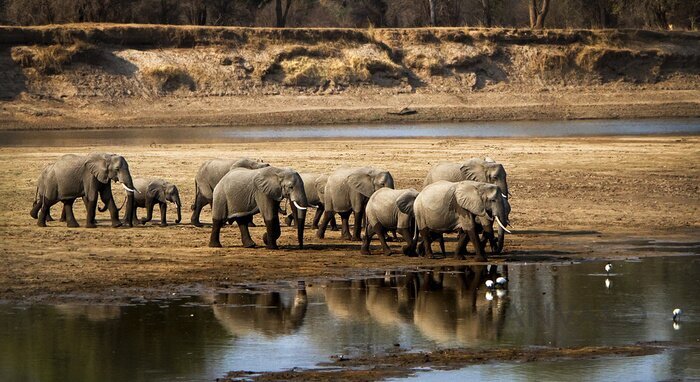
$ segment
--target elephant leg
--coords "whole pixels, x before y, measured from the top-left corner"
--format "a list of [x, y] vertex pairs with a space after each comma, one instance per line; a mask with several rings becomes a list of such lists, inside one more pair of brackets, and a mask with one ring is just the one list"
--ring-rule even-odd
[[252, 239], [249, 232], [249, 225], [252, 220], [252, 216], [246, 217], [237, 219], [238, 226], [241, 234], [242, 243], [244, 248], [253, 248], [257, 245]]
[[[54, 221], [54, 218], [51, 216], [50, 211], [51, 213], [50, 209], [49, 212], [47, 216], [46, 217], [46, 221], [51, 222], [49, 221]], [[41, 206], [39, 204], [39, 210]]]
[[49, 214], [51, 206], [57, 202], [50, 202], [45, 199], [44, 199], [41, 205], [41, 208], [38, 214], [37, 219], [37, 225], [40, 227], [46, 227], [46, 221], [47, 217]]
[[67, 227], [76, 228], [74, 227], [79, 227], [79, 225], [75, 218], [72, 207], [74, 202], [74, 200], [70, 200], [68, 201], [64, 201], [63, 203], [63, 207], [65, 211], [66, 215], [66, 219]]
[[331, 232], [332, 231], [337, 231], [339, 230], [334, 216], [332, 216], [332, 217], [329, 223], [330, 223]]
[[286, 216], [285, 217], [285, 225], [287, 226], [291, 226], [294, 222], [295, 220], [294, 213], [291, 213]]
[[138, 220], [137, 212], [138, 208], [134, 208], [134, 211], [132, 217], [132, 225], [136, 225], [140, 223], [139, 218]]
[[210, 247], [214, 247], [218, 248], [222, 247], [220, 240], [220, 232], [226, 221], [225, 219], [213, 219], [211, 235], [210, 236], [210, 241], [208, 245]]
[[349, 218], [352, 211], [346, 211], [348, 212], [343, 212], [339, 213], [341, 220], [342, 229], [341, 230], [341, 237], [346, 240], [351, 240], [352, 238], [350, 233], [349, 224]]
[[87, 204], [86, 208], [87, 212], [86, 221], [86, 227], [89, 228], [96, 228], [96, 222], [95, 217], [97, 205], [97, 195], [94, 195], [93, 199], [91, 200], [88, 199], [86, 204]]
[[198, 192], [194, 204], [193, 212], [191, 218], [191, 224], [197, 227], [201, 227], [204, 225], [200, 221], [200, 214], [203, 207], [211, 202]]
[[436, 234], [436, 240], [438, 240], [442, 256], [445, 257], [446, 257], [446, 251], [445, 246], [444, 235], [442, 234]]
[[119, 211], [114, 200], [113, 195], [109, 186], [105, 186], [100, 192], [100, 197], [102, 201], [107, 207], [109, 210], [111, 221], [112, 227], [121, 227], [122, 223], [119, 217]]
[[423, 249], [425, 257], [430, 258], [434, 258], [434, 255], [432, 249], [432, 236], [429, 228], [425, 228], [420, 230], [420, 235], [423, 242]]
[[165, 203], [159, 203], [159, 207], [161, 216], [161, 220], [160, 225], [162, 227], [167, 227], [167, 204]]
[[402, 247], [402, 251], [404, 255], [412, 257], [416, 257], [416, 243], [414, 239], [410, 229], [406, 228], [401, 228], [397, 229], [399, 236], [400, 234], [405, 243], [406, 244]]
[[146, 217], [141, 219], [141, 224], [145, 224], [144, 225], [148, 222], [152, 220], [153, 211], [155, 206], [153, 202], [153, 200], [149, 200], [147, 199], [145, 205], [146, 203], [146, 212], [147, 216]]
[[469, 239], [468, 235], [462, 230], [459, 231], [459, 236], [458, 241], [455, 248], [455, 252], [454, 254], [455, 258], [460, 260], [464, 260], [466, 255], [468, 254], [466, 248], [467, 243]]
[[473, 229], [467, 230], [467, 231], [469, 239], [473, 244], [475, 248], [476, 258], [477, 261], [487, 261], [486, 257], [484, 256], [483, 249], [481, 246], [481, 243], [477, 234]]
[[319, 222], [321, 219], [324, 213], [324, 208], [321, 204], [316, 210], [312, 223], [312, 229], [318, 229], [319, 227]]
[[364, 236], [363, 241], [361, 249], [361, 254], [363, 255], [367, 255], [367, 256], [371, 255], [370, 246], [370, 244], [375, 232], [368, 226], [367, 228], [366, 226], [365, 238]]
[[[62, 206], [61, 217], [60, 215], [59, 222], [65, 222], [66, 220], [66, 213], [65, 208], [66, 207]], [[47, 217], [47, 221], [52, 221], [53, 219], [54, 218], [49, 219], [50, 215], [50, 211], [49, 210], [49, 214]]]
[[[365, 213], [364, 209], [360, 209], [359, 211], [353, 211], [354, 219], [354, 227], [353, 234], [351, 240], [354, 241], [360, 241], [361, 239], [361, 232], [364, 221], [364, 213]], [[386, 238], [383, 238], [379, 240], [383, 240]]]
[[386, 256], [390, 256], [392, 255], [392, 251], [388, 244], [387, 243], [386, 238], [387, 230], [380, 224], [378, 223], [374, 225], [373, 229], [374, 231], [377, 235], [381, 244], [383, 251], [383, 252]]
[[277, 214], [275, 214], [270, 218], [264, 219], [266, 228], [266, 231], [263, 236], [263, 240], [266, 245], [266, 248], [271, 249], [278, 249], [277, 240], [281, 235], [279, 218]]
[[319, 227], [316, 236], [322, 240], [325, 236], [325, 232], [327, 228], [328, 224], [331, 219], [333, 219], [334, 212], [332, 211], [327, 211], [327, 209], [324, 213], [322, 218], [319, 224]]

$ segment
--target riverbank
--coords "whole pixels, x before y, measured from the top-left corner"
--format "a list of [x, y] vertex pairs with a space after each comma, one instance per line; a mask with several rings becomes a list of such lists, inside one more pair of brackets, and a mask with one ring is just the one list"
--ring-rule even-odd
[[[318, 240], [311, 229], [305, 231], [306, 249], [295, 249], [293, 230], [284, 227], [278, 252], [262, 248], [242, 249], [236, 227], [226, 227], [222, 232], [222, 249], [207, 248], [209, 229], [182, 224], [162, 228], [152, 224], [131, 229], [111, 229], [106, 214], [98, 214], [98, 229], [68, 228], [62, 223], [52, 221], [47, 228], [39, 228], [29, 215], [37, 178], [43, 166], [63, 154], [96, 151], [116, 152], [126, 156], [133, 176], [163, 177], [178, 185], [183, 202], [183, 222], [187, 222], [194, 189], [193, 178], [199, 165], [206, 159], [245, 156], [261, 158], [277, 166], [291, 166], [300, 171], [329, 172], [342, 165], [373, 165], [391, 170], [398, 188], [422, 188], [423, 178], [432, 164], [444, 160], [456, 160], [477, 156], [491, 156], [506, 166], [512, 196], [514, 235], [507, 236], [505, 253], [492, 261], [568, 261], [577, 259], [637, 257], [665, 254], [698, 253], [700, 174], [697, 136], [652, 136], [642, 137], [530, 138], [485, 139], [437, 139], [331, 140], [193, 144], [142, 143], [126, 146], [14, 148], [0, 148], [0, 245], [4, 265], [0, 270], [0, 299], [29, 302], [79, 299], [115, 301], [128, 296], [160, 296], [187, 291], [199, 292], [251, 283], [347, 276], [372, 270], [465, 264], [450, 258], [436, 260], [398, 256], [360, 256], [358, 243], [342, 241], [337, 232], [329, 232], [327, 240]], [[79, 223], [84, 225], [85, 212], [80, 202], [74, 206]], [[252, 228], [252, 236], [260, 245], [263, 228]], [[209, 207], [203, 212], [203, 221], [209, 221]], [[61, 213], [55, 206], [53, 216]]]
[[[627, 30], [550, 30], [537, 32], [514, 29], [449, 28], [388, 29], [284, 29], [91, 24], [36, 27], [0, 27], [0, 129], [68, 129], [165, 126], [226, 126], [420, 122], [700, 117], [700, 33]], [[416, 113], [396, 114], [407, 106]]]

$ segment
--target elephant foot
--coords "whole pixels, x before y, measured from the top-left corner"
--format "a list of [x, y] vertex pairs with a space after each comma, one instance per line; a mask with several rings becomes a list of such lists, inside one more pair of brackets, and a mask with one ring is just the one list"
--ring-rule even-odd
[[114, 228], [117, 228], [122, 226], [122, 222], [118, 221], [114, 221], [111, 226]]
[[49, 222], [55, 221], [54, 220], [50, 215], [46, 217], [46, 221]]
[[256, 243], [251, 240], [252, 241], [243, 241], [243, 247], [246, 248], [254, 248], [256, 247]]
[[[60, 219], [59, 217], [59, 222], [64, 222], [67, 220], [63, 217], [61, 217]], [[54, 219], [53, 218], [49, 216], [46, 220], [49, 221], [54, 221]]]
[[387, 256], [391, 256], [395, 253], [390, 249], [384, 249], [383, 252], [384, 255]]
[[369, 249], [365, 248], [361, 248], [360, 252], [361, 254], [366, 256], [370, 256], [372, 255]]
[[402, 252], [405, 256], [410, 257], [416, 257], [417, 255], [416, 251], [409, 247], [405, 246], [403, 247], [402, 248]]
[[76, 221], [70, 221], [68, 222], [67, 223], [67, 227], [74, 228], [80, 227], [79, 223]]
[[337, 231], [339, 230], [338, 227], [330, 227], [330, 230], [333, 231]]
[[221, 248], [222, 246], [220, 242], [218, 241], [210, 241], [208, 245], [209, 247], [216, 248]]
[[85, 227], [88, 228], [95, 228], [98, 226], [93, 222], [89, 222], [87, 223], [86, 223]]
[[147, 219], [143, 218], [141, 219], [139, 220], [141, 221], [139, 221], [141, 225], [145, 225], [148, 221]]
[[198, 221], [194, 222], [195, 221], [191, 222], [192, 225], [196, 227], [201, 227], [199, 228], [203, 227], [203, 224], [200, 222]]
[[46, 223], [41, 221], [38, 221], [37, 224], [40, 227], [46, 227]]
[[352, 237], [348, 240], [356, 242], [362, 241], [361, 237], [357, 236], [359, 237], [352, 236], [354, 237]]
[[312, 224], [311, 229], [316, 230], [319, 228], [317, 224]]
[[455, 255], [455, 259], [458, 260], [464, 260], [467, 258], [463, 255]]
[[[487, 261], [486, 257], [482, 255], [483, 256], [478, 256], [478, 254], [475, 258], [476, 261], [481, 262], [487, 262]], [[464, 259], [464, 257], [461, 258]]]
[[276, 243], [269, 241], [267, 233], [264, 233], [263, 236], [263, 241], [265, 244], [267, 249], [278, 249], [278, 245]]
[[167, 227], [168, 225], [168, 223], [164, 222], [165, 223], [161, 223], [160, 226], [161, 227]]
[[348, 233], [342, 233], [341, 236], [342, 239], [350, 241], [351, 239], [352, 241], [352, 236]]

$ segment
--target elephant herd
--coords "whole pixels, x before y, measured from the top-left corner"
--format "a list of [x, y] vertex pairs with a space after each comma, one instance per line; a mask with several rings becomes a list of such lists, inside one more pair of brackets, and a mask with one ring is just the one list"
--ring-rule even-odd
[[[392, 254], [386, 240], [398, 233], [405, 243], [402, 249], [404, 255], [433, 257], [432, 242], [438, 240], [443, 257], [445, 253], [443, 234], [458, 233], [455, 255], [462, 260], [467, 253], [466, 246], [471, 241], [478, 261], [486, 261], [485, 248], [487, 242], [494, 254], [502, 251], [510, 213], [509, 195], [505, 168], [490, 158], [474, 158], [461, 163], [439, 163], [429, 170], [422, 190], [394, 188], [394, 180], [390, 172], [370, 167], [342, 167], [330, 174], [300, 173], [290, 168], [275, 167], [261, 161], [241, 158], [232, 160], [214, 159], [202, 163], [195, 177], [195, 192], [191, 221], [194, 226], [201, 227], [200, 214], [203, 207], [212, 205], [212, 226], [209, 247], [221, 247], [220, 234], [224, 225], [238, 223], [243, 247], [256, 247], [249, 231], [254, 215], [261, 214], [266, 230], [261, 238], [268, 249], [276, 249], [281, 232], [280, 214], [284, 214], [286, 225], [295, 225], [299, 247], [303, 248], [306, 214], [308, 207], [317, 209], [311, 227], [317, 230], [317, 237], [323, 239], [329, 224], [335, 230], [335, 213], [341, 218], [341, 236], [347, 240], [362, 241], [361, 253], [369, 256], [371, 240], [376, 234], [386, 255]], [[31, 215], [42, 228], [51, 220], [50, 207], [59, 202], [64, 203], [61, 218], [70, 227], [78, 227], [72, 208], [75, 199], [82, 198], [87, 210], [86, 227], [96, 227], [95, 216], [99, 198], [105, 206], [98, 211], [109, 210], [113, 227], [143, 224], [151, 220], [154, 206], [159, 205], [162, 226], [166, 225], [167, 202], [177, 205], [177, 223], [181, 222], [181, 203], [177, 186], [162, 179], [152, 178], [132, 178], [127, 161], [119, 154], [93, 153], [83, 156], [67, 154], [44, 168], [38, 179]], [[128, 193], [123, 206], [117, 207], [111, 191], [111, 182], [119, 182]], [[136, 217], [137, 208], [146, 208], [146, 217], [140, 220]], [[122, 207], [126, 211], [122, 222], [118, 216]], [[355, 220], [351, 232], [350, 215]], [[366, 233], [361, 236], [363, 225]]]

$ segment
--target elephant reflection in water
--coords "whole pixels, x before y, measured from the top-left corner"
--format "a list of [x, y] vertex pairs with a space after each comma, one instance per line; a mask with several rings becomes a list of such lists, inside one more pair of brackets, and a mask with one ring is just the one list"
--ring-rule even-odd
[[362, 280], [350, 280], [330, 281], [324, 290], [326, 305], [333, 316], [340, 319], [359, 322], [373, 320], [383, 325], [399, 325], [410, 323], [411, 319], [415, 293], [410, 293], [411, 289], [402, 283], [405, 278], [388, 277], [384, 278], [374, 278]]
[[495, 266], [489, 271], [487, 266], [473, 266], [471, 267], [459, 267], [453, 272], [436, 274], [432, 272], [424, 275], [421, 281], [421, 289], [416, 298], [413, 320], [415, 325], [422, 334], [439, 343], [445, 343], [458, 342], [463, 345], [470, 345], [477, 341], [498, 339], [505, 323], [505, 316], [509, 300], [505, 298], [499, 298], [490, 301], [485, 298], [485, 291], [484, 282], [488, 279], [493, 279], [497, 275]]
[[486, 279], [495, 279], [497, 275], [495, 265], [490, 270], [485, 266], [462, 266], [444, 271], [412, 272], [400, 276], [388, 275], [384, 278], [375, 278], [360, 280], [330, 281], [323, 290], [330, 314], [340, 319], [361, 322], [370, 320], [385, 326], [400, 326], [412, 324], [426, 337], [439, 343], [451, 343], [455, 341], [464, 344], [472, 343], [476, 340], [489, 340], [498, 338], [503, 327], [508, 302], [507, 298], [497, 298], [492, 301], [486, 300], [484, 283]]
[[233, 336], [243, 336], [255, 333], [273, 337], [275, 336], [291, 334], [301, 327], [307, 308], [307, 297], [305, 288], [298, 288], [292, 301], [286, 301], [279, 292], [253, 293], [233, 293], [216, 295], [214, 299], [213, 312], [216, 318], [225, 329]]

